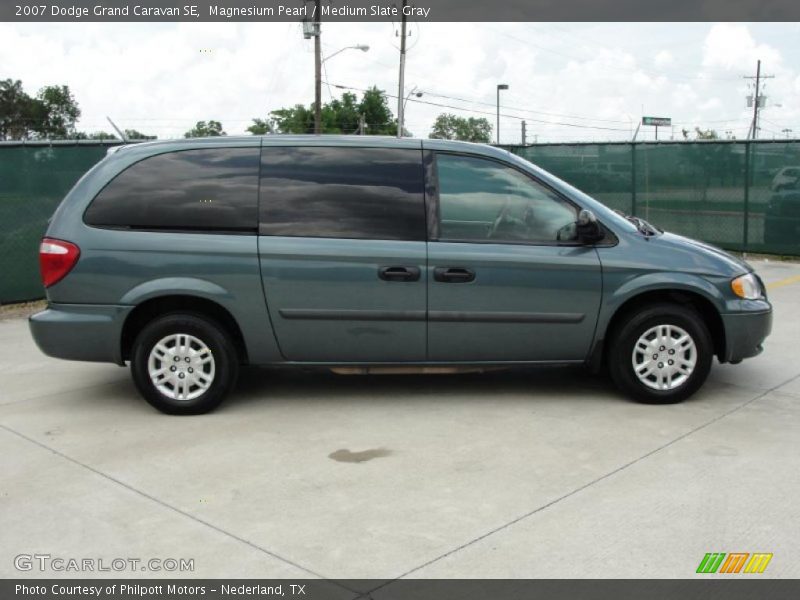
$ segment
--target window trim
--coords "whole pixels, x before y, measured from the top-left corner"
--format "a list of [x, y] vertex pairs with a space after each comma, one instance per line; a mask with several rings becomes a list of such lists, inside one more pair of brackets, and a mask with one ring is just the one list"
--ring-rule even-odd
[[[598, 220], [605, 233], [606, 237], [598, 243], [592, 244], [585, 244], [578, 240], [570, 241], [539, 241], [474, 239], [442, 238], [440, 234], [440, 223], [441, 219], [439, 190], [440, 186], [438, 170], [438, 155], [445, 155], [479, 159], [492, 162], [520, 173], [524, 177], [546, 189], [563, 201], [575, 208], [577, 213], [584, 208], [562, 192], [551, 185], [517, 166], [494, 157], [467, 152], [448, 150], [430, 150], [432, 167], [426, 170], [426, 202], [431, 201], [428, 213], [431, 217], [428, 229], [428, 241], [446, 243], [467, 243], [524, 246], [553, 247], [607, 247], [617, 245], [618, 241], [617, 237], [612, 230]], [[430, 185], [427, 177], [431, 177]]]
[[[206, 147], [202, 146], [167, 150], [142, 157], [126, 166], [107, 181], [103, 185], [85, 206], [81, 216], [81, 222], [87, 227], [96, 229], [126, 232], [175, 233], [190, 234], [221, 235], [258, 235], [259, 225], [258, 216], [260, 189], [261, 145], [227, 145]], [[87, 222], [86, 217], [89, 210], [100, 195], [119, 177], [137, 165], [150, 159], [172, 154], [202, 150], [229, 150], [253, 149], [257, 152], [258, 160], [256, 195], [256, 227], [215, 227], [209, 228], [190, 226], [153, 226], [143, 227], [127, 225], [98, 225]]]
[[[358, 241], [374, 241], [413, 243], [424, 243], [428, 242], [429, 212], [429, 203], [426, 185], [428, 180], [425, 168], [425, 156], [428, 151], [418, 147], [353, 145], [319, 144], [294, 144], [290, 145], [262, 145], [260, 155], [259, 164], [258, 201], [258, 222], [256, 232], [259, 237], [339, 240]], [[276, 150], [297, 149], [323, 149], [364, 150], [400, 150], [418, 153], [417, 165], [421, 168], [420, 177], [420, 194], [422, 202], [423, 222], [418, 238], [352, 237], [338, 235], [334, 236], [318, 236], [283, 234], [278, 235], [263, 232], [263, 221], [261, 217], [263, 160], [264, 152], [268, 147]]]

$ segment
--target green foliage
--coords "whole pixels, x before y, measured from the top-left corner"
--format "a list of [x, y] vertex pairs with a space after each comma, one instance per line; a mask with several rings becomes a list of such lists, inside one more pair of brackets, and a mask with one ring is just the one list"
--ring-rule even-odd
[[[716, 140], [720, 139], [718, 134], [715, 130], [711, 129], [703, 130], [696, 126], [695, 129], [695, 140]], [[681, 132], [684, 140], [689, 140], [690, 131], [684, 128], [682, 128]]]
[[697, 140], [716, 140], [720, 138], [717, 133], [714, 129], [701, 130], [700, 127], [695, 127], [696, 137]]
[[467, 118], [459, 117], [453, 114], [443, 113], [436, 118], [429, 137], [433, 139], [456, 140], [474, 142], [489, 143], [491, 139], [492, 126], [486, 118], [475, 118], [471, 117]]
[[0, 82], [0, 139], [5, 140], [24, 139], [28, 134], [30, 124], [29, 120], [32, 100], [23, 90], [21, 81], [7, 79]]
[[34, 121], [31, 128], [42, 138], [51, 139], [67, 138], [75, 134], [75, 124], [82, 113], [68, 86], [62, 85], [60, 86], [49, 86], [42, 88], [33, 103], [33, 113]]
[[110, 140], [117, 139], [117, 135], [103, 131], [95, 132], [88, 135], [88, 139], [95, 140]]
[[254, 135], [263, 135], [267, 134], [272, 133], [274, 125], [272, 120], [257, 119], [253, 119], [253, 124], [245, 130]]
[[[68, 139], [83, 140], [96, 140], [100, 141], [111, 140], [119, 140], [119, 136], [116, 134], [103, 131], [90, 133], [82, 132], [76, 132], [68, 136]], [[157, 136], [149, 136], [134, 129], [124, 129], [125, 140], [152, 140], [157, 139]]]
[[104, 131], [94, 132], [90, 134], [83, 132], [76, 132], [68, 137], [69, 139], [82, 140], [113, 140], [118, 139], [118, 136]]
[[313, 133], [314, 129], [314, 115], [313, 108], [307, 108], [302, 105], [298, 104], [293, 107], [280, 109], [270, 112], [274, 126], [274, 131], [278, 133]]
[[193, 129], [187, 131], [184, 135], [185, 138], [209, 137], [223, 136], [227, 135], [221, 123], [213, 120], [206, 121], [198, 121]]
[[[322, 132], [328, 134], [357, 134], [362, 114], [365, 125], [364, 135], [396, 135], [397, 125], [384, 92], [375, 86], [364, 92], [360, 101], [355, 93], [345, 92], [342, 96], [322, 105], [321, 112], [321, 124]], [[314, 105], [305, 106], [298, 104], [292, 107], [275, 110], [270, 113], [272, 118], [268, 121], [256, 118], [247, 130], [256, 135], [269, 132], [301, 134], [314, 132]]]
[[157, 139], [157, 135], [149, 135], [142, 133], [137, 130], [133, 129], [125, 129], [124, 132], [126, 139], [131, 140], [153, 140]]
[[21, 81], [8, 79], [0, 82], [0, 139], [56, 139], [71, 138], [76, 135], [75, 125], [82, 112], [67, 86], [48, 86], [41, 89], [35, 99], [24, 92]]
[[364, 114], [366, 123], [366, 133], [373, 135], [397, 135], [397, 123], [389, 107], [387, 99], [384, 92], [373, 86], [364, 93], [359, 108], [360, 112]]

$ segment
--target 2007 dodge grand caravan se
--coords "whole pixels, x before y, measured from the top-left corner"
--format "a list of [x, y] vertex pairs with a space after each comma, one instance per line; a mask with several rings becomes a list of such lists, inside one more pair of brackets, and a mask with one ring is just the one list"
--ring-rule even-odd
[[41, 246], [40, 261], [50, 307], [32, 317], [29, 324], [37, 344], [47, 355], [77, 360], [129, 363], [137, 387], [151, 404], [167, 413], [201, 413], [215, 408], [235, 384], [239, 365], [289, 365], [383, 370], [408, 366], [441, 369], [583, 362], [596, 369], [606, 364], [618, 387], [641, 402], [666, 403], [686, 399], [705, 382], [714, 356], [724, 363], [758, 355], [771, 328], [771, 308], [761, 281], [746, 263], [708, 245], [660, 231], [643, 220], [622, 216], [523, 159], [489, 146], [432, 140], [357, 137], [269, 136], [157, 142], [121, 147], [83, 176], [57, 209]]

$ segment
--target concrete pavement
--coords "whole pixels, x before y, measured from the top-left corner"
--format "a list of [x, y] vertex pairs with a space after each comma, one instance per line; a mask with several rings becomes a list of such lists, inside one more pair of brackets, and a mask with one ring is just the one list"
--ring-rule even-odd
[[715, 364], [706, 387], [684, 404], [658, 407], [635, 404], [620, 396], [608, 381], [573, 368], [452, 376], [354, 376], [252, 369], [244, 371], [237, 392], [214, 414], [192, 418], [167, 417], [153, 410], [136, 393], [127, 370], [112, 365], [62, 362], [43, 356], [33, 344], [23, 319], [0, 321], [0, 527], [2, 532], [1, 577], [78, 576], [82, 574], [15, 570], [14, 557], [22, 553], [48, 553], [55, 557], [194, 559], [193, 572], [146, 572], [147, 577], [391, 578], [400, 577], [692, 577], [705, 552], [773, 552], [765, 577], [800, 577], [800, 350], [800, 264], [754, 262], [769, 286], [776, 322], [763, 354], [736, 366]]

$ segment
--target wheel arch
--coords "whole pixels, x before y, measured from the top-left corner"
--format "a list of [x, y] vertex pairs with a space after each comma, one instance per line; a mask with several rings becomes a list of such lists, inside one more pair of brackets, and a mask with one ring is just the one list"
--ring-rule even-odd
[[593, 370], [600, 370], [607, 353], [607, 346], [613, 338], [616, 331], [630, 314], [636, 312], [646, 306], [661, 303], [670, 303], [688, 307], [698, 313], [708, 328], [711, 336], [715, 354], [721, 362], [725, 358], [726, 340], [724, 324], [716, 302], [700, 290], [686, 287], [662, 287], [643, 290], [630, 296], [620, 303], [606, 318], [606, 325], [598, 329], [598, 338], [595, 343], [589, 362]]
[[123, 362], [130, 359], [133, 344], [137, 335], [147, 323], [158, 317], [171, 313], [192, 313], [204, 316], [218, 323], [230, 334], [237, 352], [241, 365], [249, 362], [247, 348], [242, 331], [233, 315], [222, 305], [210, 299], [198, 296], [183, 294], [171, 294], [160, 296], [152, 297], [136, 305], [134, 309], [128, 314], [123, 325], [121, 335], [121, 358]]

